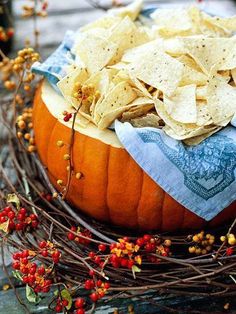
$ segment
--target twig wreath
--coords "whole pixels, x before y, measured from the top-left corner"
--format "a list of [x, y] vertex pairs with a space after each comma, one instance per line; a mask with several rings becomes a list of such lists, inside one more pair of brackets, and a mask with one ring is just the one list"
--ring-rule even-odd
[[[38, 78], [30, 72], [31, 64], [39, 59], [39, 55], [33, 48], [29, 47], [19, 51], [16, 58], [10, 59], [1, 52], [2, 60], [0, 67], [5, 88], [10, 92], [1, 101], [1, 122], [5, 128], [8, 153], [2, 148], [0, 167], [1, 184], [0, 234], [2, 253], [4, 247], [8, 247], [12, 254], [13, 275], [26, 284], [26, 295], [30, 302], [40, 302], [41, 297], [48, 294], [51, 289], [55, 291], [48, 308], [56, 312], [83, 314], [93, 312], [101, 298], [105, 303], [117, 298], [141, 297], [147, 290], [153, 294], [168, 293], [179, 295], [218, 296], [236, 296], [236, 280], [235, 276], [236, 258], [235, 220], [227, 226], [212, 230], [200, 230], [195, 234], [184, 233], [166, 234], [138, 234], [102, 224], [77, 212], [64, 200], [70, 185], [71, 174], [73, 170], [73, 160], [68, 158], [69, 172], [65, 187], [60, 193], [55, 190], [48, 179], [46, 170], [38, 158], [33, 134], [32, 113], [32, 104], [35, 90], [38, 86]], [[71, 138], [68, 148], [69, 157], [72, 152], [76, 111], [67, 119], [72, 119]], [[13, 287], [7, 268], [3, 258], [4, 268]], [[18, 302], [22, 302], [15, 289]], [[39, 45], [36, 39], [35, 46]]]

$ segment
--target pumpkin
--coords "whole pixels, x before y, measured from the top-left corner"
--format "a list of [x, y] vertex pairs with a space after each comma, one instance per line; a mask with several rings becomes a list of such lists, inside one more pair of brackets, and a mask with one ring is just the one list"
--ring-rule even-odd
[[[88, 215], [98, 220], [124, 227], [146, 230], [173, 231], [177, 229], [198, 229], [206, 226], [206, 221], [196, 215], [177, 202], [151, 179], [138, 165], [121, 145], [114, 132], [107, 130], [100, 131], [91, 123], [85, 128], [75, 125], [75, 131], [73, 149], [73, 156], [74, 174], [66, 197], [67, 201]], [[36, 146], [40, 158], [47, 170], [50, 180], [55, 187], [60, 190], [57, 181], [59, 179], [66, 183], [68, 174], [66, 168], [68, 161], [64, 160], [63, 156], [68, 153], [68, 144], [58, 148], [57, 142], [62, 141], [69, 144], [71, 135], [71, 123], [58, 119], [62, 112], [67, 109], [62, 97], [56, 93], [48, 83], [44, 82], [37, 90], [34, 98], [33, 119]], [[236, 201], [211, 221], [210, 225], [216, 225], [236, 216]], [[76, 177], [75, 173], [82, 173], [81, 178]]]

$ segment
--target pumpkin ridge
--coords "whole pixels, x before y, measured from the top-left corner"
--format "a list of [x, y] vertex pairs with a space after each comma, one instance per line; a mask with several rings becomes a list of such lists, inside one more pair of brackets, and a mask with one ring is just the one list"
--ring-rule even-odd
[[160, 230], [163, 230], [163, 226], [164, 216], [165, 207], [164, 206], [166, 195], [166, 194], [165, 192], [162, 200], [161, 209], [162, 207], [160, 218]]
[[110, 157], [111, 147], [109, 144], [107, 154], [108, 155], [107, 158], [107, 165], [106, 172], [107, 176], [106, 189], [106, 195], [105, 199], [106, 207], [107, 220], [110, 222], [111, 221], [111, 217], [110, 208], [108, 205], [108, 187], [107, 189], [109, 182], [108, 183], [109, 179], [109, 171]]
[[[46, 147], [46, 152], [47, 160], [46, 158], [47, 162], [47, 169], [48, 167], [48, 162], [49, 164], [48, 156], [49, 158], [50, 149], [49, 149], [51, 145], [53, 145], [53, 143], [51, 143], [53, 132], [55, 129], [58, 122], [57, 118], [55, 122], [55, 123], [51, 130], [49, 138], [47, 142], [48, 144]], [[55, 146], [57, 144], [55, 143], [54, 143]]]
[[144, 181], [144, 171], [142, 171], [142, 175], [140, 185], [141, 186], [140, 191], [138, 202], [136, 211], [137, 219], [137, 223], [139, 228], [142, 228], [142, 225], [140, 223], [139, 216], [140, 218], [139, 211], [141, 211], [141, 209], [139, 209], [140, 201], [142, 196]]
[[[82, 176], [83, 174], [83, 167], [85, 159], [85, 154], [82, 154], [81, 160], [81, 164], [80, 168], [81, 166]], [[81, 188], [81, 203], [83, 203], [84, 195], [84, 183]], [[88, 139], [88, 137], [85, 137], [83, 143], [83, 151], [85, 151], [86, 143]], [[85, 181], [86, 179], [86, 175], [84, 179]]]

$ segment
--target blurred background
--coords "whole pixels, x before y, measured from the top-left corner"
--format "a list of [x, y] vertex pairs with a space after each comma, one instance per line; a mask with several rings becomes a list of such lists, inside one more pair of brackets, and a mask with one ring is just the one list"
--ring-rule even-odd
[[[68, 29], [75, 30], [81, 26], [96, 19], [104, 14], [104, 11], [98, 7], [107, 8], [112, 4], [112, 0], [103, 0], [99, 1], [93, 0], [64, 0], [48, 0], [47, 17], [38, 19], [38, 28], [41, 34], [39, 37], [40, 46], [41, 46], [40, 52], [44, 58], [48, 56], [62, 40], [64, 34]], [[13, 17], [10, 23], [14, 23], [14, 50], [16, 51], [24, 46], [25, 41], [33, 42], [33, 17], [25, 18], [22, 19], [22, 7], [33, 4], [35, 0], [0, 0], [0, 6], [6, 6], [7, 2], [12, 5], [12, 13]], [[144, 6], [157, 6], [161, 7], [174, 6], [187, 6], [195, 3], [208, 12], [222, 16], [227, 16], [236, 14], [236, 1], [230, 0], [198, 0], [193, 1], [187, 0], [182, 1], [178, 0], [157, 1], [149, 1], [148, 0], [144, 1]], [[5, 23], [9, 23], [9, 20], [6, 21], [0, 10], [0, 26], [5, 26]], [[113, 3], [126, 4], [130, 2], [130, 1], [123, 0], [113, 1]]]

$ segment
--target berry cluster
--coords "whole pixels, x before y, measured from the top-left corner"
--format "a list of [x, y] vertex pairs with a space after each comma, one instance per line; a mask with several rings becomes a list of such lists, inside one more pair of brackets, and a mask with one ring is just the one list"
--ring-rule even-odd
[[33, 3], [34, 4], [28, 5], [26, 5], [22, 6], [23, 13], [22, 16], [26, 18], [34, 16], [44, 17], [48, 16], [47, 15], [48, 2], [44, 0], [38, 0]]
[[22, 207], [22, 209], [21, 207], [17, 213], [15, 210], [10, 207], [5, 207], [0, 213], [0, 224], [7, 223], [7, 228], [6, 232], [9, 232], [14, 230], [19, 231], [25, 230], [27, 227], [36, 228], [37, 228], [39, 223], [38, 218], [35, 214], [28, 214], [26, 209]]
[[39, 252], [43, 257], [47, 257], [51, 258], [54, 264], [55, 264], [59, 263], [61, 255], [61, 252], [56, 248], [55, 247], [53, 243], [49, 241], [41, 241], [39, 244]]
[[84, 314], [85, 312], [84, 307], [86, 303], [84, 298], [79, 297], [79, 298], [76, 299], [74, 303], [75, 309], [76, 307], [75, 314]]
[[22, 276], [22, 281], [26, 284], [27, 284], [37, 293], [41, 292], [45, 293], [49, 292], [50, 288], [52, 284], [52, 280], [49, 277], [51, 273], [51, 269], [47, 268], [43, 265], [37, 265], [33, 260], [36, 255], [36, 253], [32, 251], [26, 250], [23, 251], [14, 253], [12, 257], [13, 257], [14, 261], [12, 264], [13, 269], [19, 271], [21, 276]]
[[72, 113], [66, 112], [68, 111], [63, 111], [63, 116], [64, 116], [63, 120], [66, 122], [68, 122], [72, 117]]
[[[92, 241], [89, 240], [93, 237], [92, 236], [90, 231], [86, 229], [82, 231], [80, 231], [82, 230], [78, 227], [73, 226], [69, 229], [73, 232], [69, 232], [67, 235], [68, 240], [77, 242], [78, 243], [82, 244], [87, 245]], [[76, 233], [77, 235], [73, 234]]]
[[204, 255], [212, 250], [212, 245], [213, 245], [215, 241], [215, 237], [209, 233], [207, 234], [206, 235], [204, 231], [199, 232], [201, 233], [196, 234], [192, 237], [192, 241], [196, 244], [194, 245], [189, 247], [189, 253], [195, 254], [198, 255]]
[[13, 37], [14, 33], [14, 29], [10, 27], [11, 28], [4, 29], [4, 28], [0, 26], [0, 41], [6, 42], [7, 41], [11, 38]]
[[78, 82], [76, 83], [75, 84], [75, 92], [73, 93], [73, 97], [80, 103], [81, 101], [81, 106], [85, 107], [90, 108], [90, 107], [94, 101], [97, 102], [101, 95], [99, 91], [94, 88], [96, 87], [92, 84], [84, 85], [82, 85]]
[[24, 139], [27, 144], [27, 149], [30, 153], [35, 151], [36, 149], [34, 137], [32, 131], [33, 126], [32, 119], [32, 108], [24, 108], [22, 115], [18, 116], [17, 119], [17, 129], [18, 127], [17, 137], [20, 139]]
[[225, 236], [221, 236], [220, 239], [221, 241], [226, 243], [227, 244], [231, 246], [229, 247], [227, 247], [226, 250], [226, 255], [229, 256], [233, 254], [234, 252], [234, 248], [232, 246], [236, 245], [236, 239], [234, 234], [232, 233], [229, 234]]
[[68, 305], [69, 304], [68, 300], [64, 299], [60, 297], [58, 297], [56, 301], [55, 311], [56, 313], [60, 313], [64, 311], [64, 310]]
[[129, 238], [127, 237], [123, 237], [125, 238], [120, 239], [119, 238], [117, 243], [112, 243], [110, 246], [110, 251], [111, 255], [110, 256], [109, 261], [114, 268], [124, 267], [127, 268], [131, 269], [135, 263], [139, 264], [139, 266], [142, 262], [142, 259], [140, 255], [137, 255], [138, 250], [139, 252], [140, 246], [131, 242]]
[[[87, 290], [89, 290], [92, 292], [89, 296], [92, 302], [96, 302], [100, 299], [104, 297], [107, 291], [110, 287], [110, 285], [108, 282], [104, 282], [101, 280], [100, 279], [96, 280], [94, 278], [92, 279], [87, 279], [84, 284], [84, 288]], [[91, 273], [90, 274], [91, 276]]]
[[33, 63], [39, 60], [39, 55], [33, 48], [29, 47], [18, 51], [18, 55], [15, 59], [11, 59], [4, 57], [0, 64], [0, 69], [2, 73], [2, 79], [4, 83], [5, 88], [11, 91], [16, 89], [17, 85], [15, 81], [21, 79], [23, 84], [23, 88], [25, 92], [30, 92], [31, 88], [30, 83], [34, 80], [35, 76], [34, 74], [30, 72], [31, 67]]

